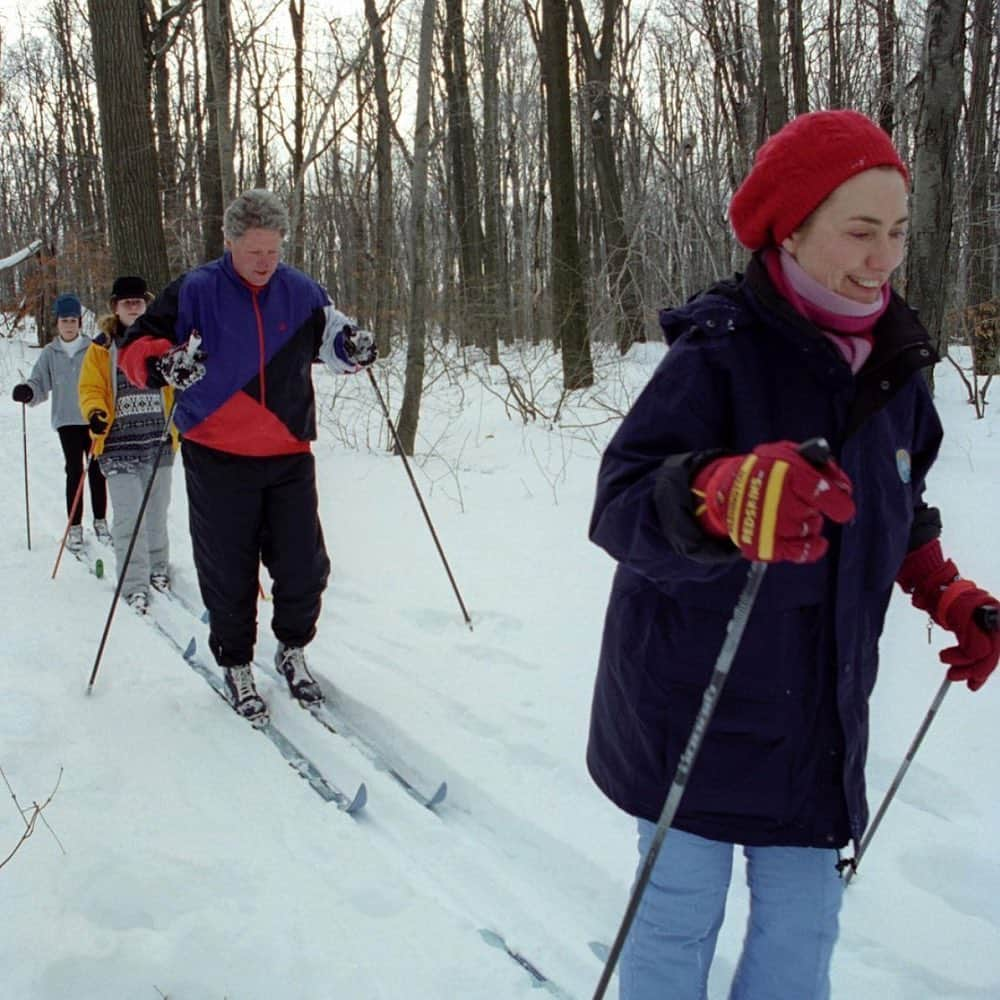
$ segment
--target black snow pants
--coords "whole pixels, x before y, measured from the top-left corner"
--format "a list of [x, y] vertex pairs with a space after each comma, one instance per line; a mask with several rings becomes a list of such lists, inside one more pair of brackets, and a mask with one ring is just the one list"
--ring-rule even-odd
[[182, 445], [193, 552], [202, 598], [210, 614], [210, 648], [220, 667], [243, 665], [252, 661], [257, 629], [257, 609], [260, 562], [266, 566], [273, 580], [273, 631], [278, 640], [290, 646], [304, 647], [314, 636], [330, 568], [319, 519], [314, 457], [309, 453], [270, 457], [248, 457], [222, 452], [184, 440]]
[[[71, 512], [72, 508], [91, 446], [89, 429], [87, 425], [64, 425], [57, 430], [65, 460], [67, 517]], [[94, 460], [90, 462], [87, 474], [91, 496], [92, 514], [95, 519], [105, 519], [107, 510], [107, 492], [106, 481], [98, 462]], [[85, 505], [81, 494], [80, 502], [73, 514], [72, 525], [81, 525]]]

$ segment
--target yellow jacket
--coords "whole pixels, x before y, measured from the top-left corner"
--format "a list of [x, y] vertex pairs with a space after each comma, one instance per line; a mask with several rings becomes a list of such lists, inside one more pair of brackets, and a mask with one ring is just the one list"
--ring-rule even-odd
[[[95, 457], [103, 453], [105, 440], [113, 424], [115, 412], [117, 351], [113, 336], [118, 321], [115, 315], [103, 316], [98, 325], [101, 333], [96, 337], [86, 351], [79, 379], [79, 398], [81, 411], [87, 422], [94, 411], [103, 411], [107, 416], [108, 430], [101, 435], [90, 432], [93, 443], [93, 453]], [[172, 386], [166, 386], [161, 390], [165, 415], [170, 412], [174, 391]], [[172, 448], [176, 452], [179, 442], [179, 434], [176, 427], [171, 425]]]

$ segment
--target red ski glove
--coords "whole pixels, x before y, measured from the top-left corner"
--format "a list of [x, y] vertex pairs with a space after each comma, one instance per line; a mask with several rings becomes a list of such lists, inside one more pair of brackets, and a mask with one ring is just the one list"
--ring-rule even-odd
[[915, 607], [928, 612], [939, 626], [955, 634], [958, 645], [942, 650], [940, 660], [950, 666], [946, 677], [953, 681], [965, 681], [971, 691], [981, 688], [1000, 660], [1000, 631], [983, 629], [985, 618], [976, 614], [982, 608], [1000, 606], [1000, 602], [970, 581], [961, 578], [954, 563], [944, 559], [938, 540], [934, 540], [908, 554], [897, 576], [897, 582], [908, 592]]
[[719, 537], [729, 536], [747, 559], [764, 562], [784, 561], [809, 564], [818, 560], [827, 552], [828, 542], [822, 535], [824, 516], [837, 523], [846, 523], [855, 513], [850, 480], [832, 459], [817, 467], [801, 454], [794, 442], [782, 441], [758, 446], [750, 454], [718, 459], [698, 471], [692, 485], [696, 498], [703, 501], [695, 511], [704, 530]]

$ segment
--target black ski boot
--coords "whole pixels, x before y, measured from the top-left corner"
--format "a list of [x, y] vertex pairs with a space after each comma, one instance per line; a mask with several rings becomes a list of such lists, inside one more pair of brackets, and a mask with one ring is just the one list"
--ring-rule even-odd
[[269, 715], [267, 706], [256, 689], [250, 665], [224, 668], [225, 683], [229, 693], [232, 706], [237, 713], [248, 720], [256, 728], [262, 728], [269, 723]]
[[320, 703], [324, 700], [324, 696], [317, 682], [309, 671], [305, 661], [304, 650], [300, 647], [291, 647], [279, 642], [275, 660], [276, 669], [285, 678], [291, 695], [304, 707]]

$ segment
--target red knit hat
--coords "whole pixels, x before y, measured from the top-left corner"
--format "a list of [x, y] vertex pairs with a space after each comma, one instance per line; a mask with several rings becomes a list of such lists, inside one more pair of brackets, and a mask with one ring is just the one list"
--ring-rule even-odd
[[750, 250], [779, 245], [840, 185], [857, 174], [876, 167], [892, 167], [900, 172], [908, 186], [909, 174], [887, 133], [866, 116], [852, 110], [822, 110], [799, 115], [766, 140], [757, 152], [752, 169], [734, 195], [729, 207], [730, 220], [738, 240]]

